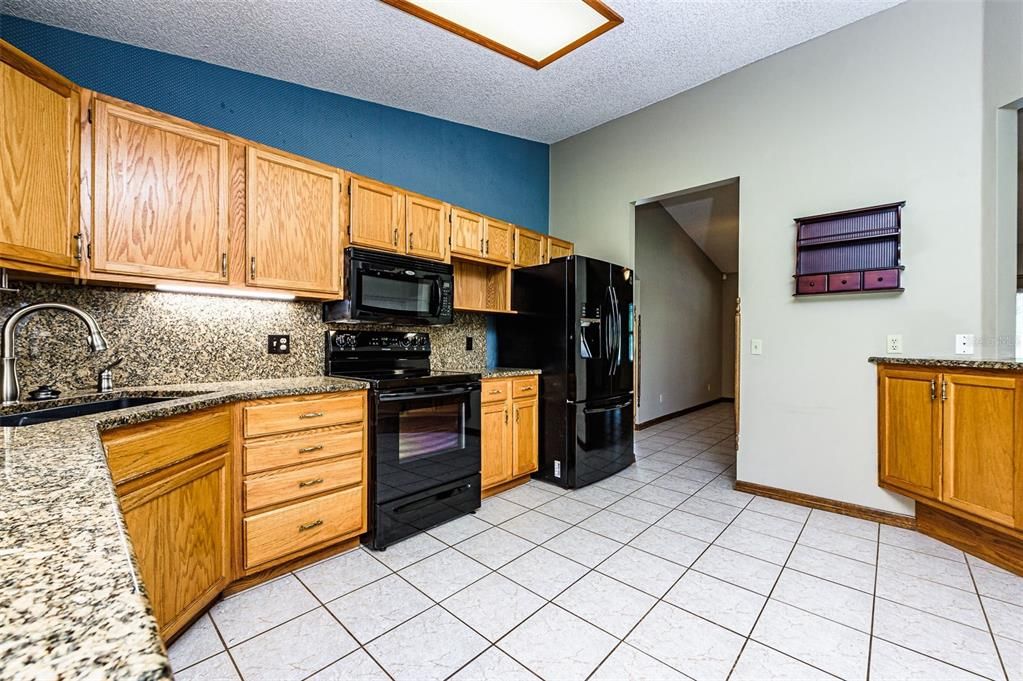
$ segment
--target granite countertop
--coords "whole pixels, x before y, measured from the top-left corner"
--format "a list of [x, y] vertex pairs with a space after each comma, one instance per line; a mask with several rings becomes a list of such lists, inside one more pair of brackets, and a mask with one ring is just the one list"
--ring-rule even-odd
[[139, 577], [99, 435], [100, 431], [243, 400], [365, 389], [367, 384], [357, 381], [319, 377], [289, 379], [135, 387], [104, 395], [73, 395], [65, 399], [1, 409], [2, 413], [128, 396], [174, 396], [176, 400], [31, 426], [1, 428], [3, 476], [0, 492], [0, 679], [170, 679], [168, 658]]
[[522, 376], [537, 375], [543, 373], [538, 369], [515, 368], [499, 367], [484, 369], [481, 373], [482, 378], [506, 378]]
[[1023, 371], [1023, 357], [1018, 357], [1011, 355], [996, 355], [992, 356], [978, 355], [960, 355], [925, 357], [912, 357], [887, 355], [869, 357], [868, 361], [872, 363], [911, 366], [923, 366], [945, 368], [979, 369], [1013, 371]]

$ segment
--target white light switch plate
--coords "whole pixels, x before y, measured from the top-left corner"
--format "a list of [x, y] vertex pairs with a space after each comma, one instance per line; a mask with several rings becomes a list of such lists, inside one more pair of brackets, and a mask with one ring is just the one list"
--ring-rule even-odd
[[887, 336], [886, 345], [886, 354], [901, 354], [903, 351], [903, 339], [901, 334], [891, 334]]
[[975, 344], [975, 338], [974, 334], [957, 334], [955, 342], [955, 354], [971, 355], [974, 354]]
[[762, 339], [751, 339], [751, 355], [763, 355], [763, 343]]

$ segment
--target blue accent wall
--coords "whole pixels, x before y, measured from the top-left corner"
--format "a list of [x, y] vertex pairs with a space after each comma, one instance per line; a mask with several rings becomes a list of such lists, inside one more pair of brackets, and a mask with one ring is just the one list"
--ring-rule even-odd
[[0, 15], [0, 37], [82, 86], [392, 184], [542, 232], [547, 233], [549, 198], [549, 145], [543, 144], [265, 77], [36, 23], [7, 15]]

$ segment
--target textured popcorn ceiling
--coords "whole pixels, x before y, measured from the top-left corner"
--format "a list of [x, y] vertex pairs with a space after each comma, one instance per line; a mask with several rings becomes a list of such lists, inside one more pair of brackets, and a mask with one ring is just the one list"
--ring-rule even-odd
[[626, 22], [539, 72], [375, 0], [2, 0], [3, 11], [26, 19], [259, 74], [550, 144], [631, 112], [777, 52], [898, 4], [902, 0], [608, 0]]

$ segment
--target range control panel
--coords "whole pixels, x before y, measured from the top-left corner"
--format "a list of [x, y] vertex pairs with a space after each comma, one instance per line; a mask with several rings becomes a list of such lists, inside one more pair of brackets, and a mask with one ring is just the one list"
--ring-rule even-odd
[[330, 350], [341, 350], [350, 352], [369, 351], [417, 351], [430, 352], [430, 346], [429, 333], [412, 333], [367, 331], [351, 332], [343, 331], [328, 331], [327, 338], [327, 345]]

